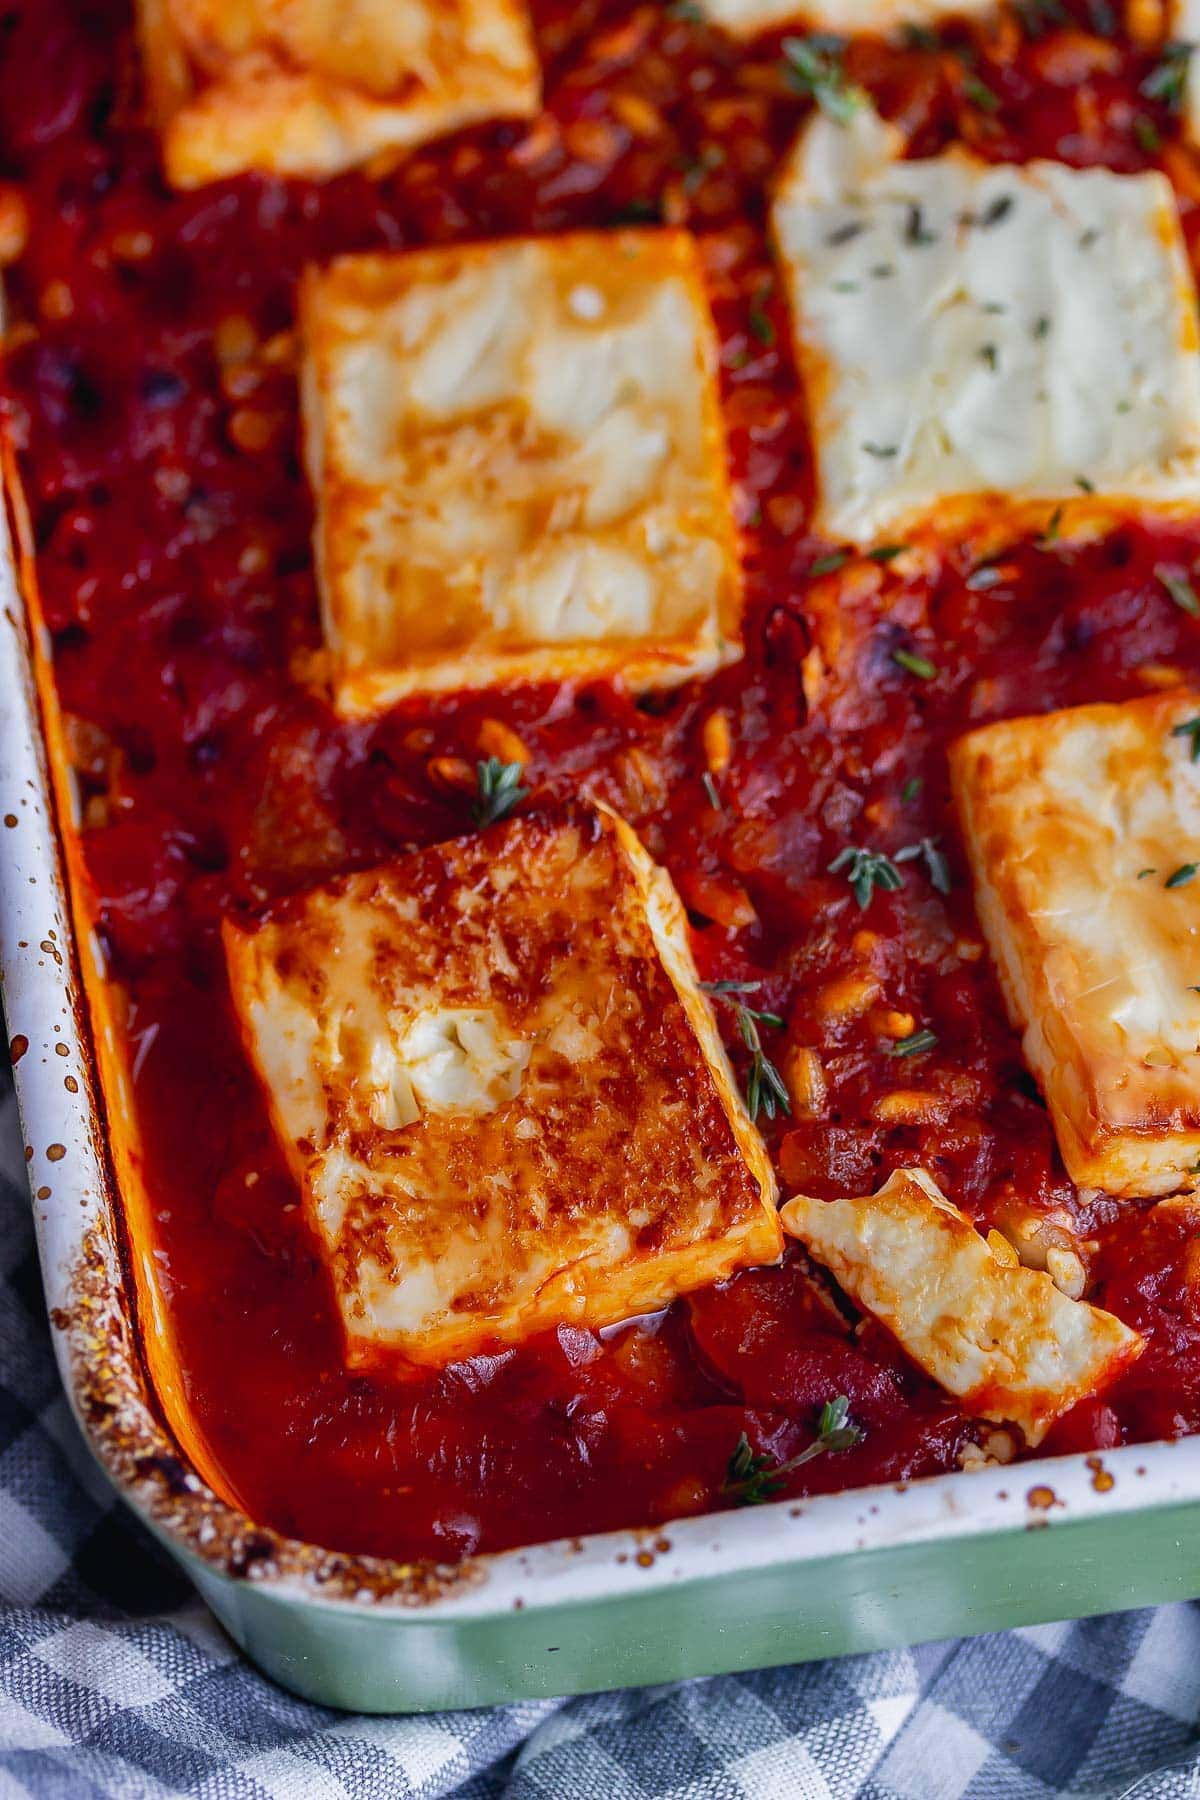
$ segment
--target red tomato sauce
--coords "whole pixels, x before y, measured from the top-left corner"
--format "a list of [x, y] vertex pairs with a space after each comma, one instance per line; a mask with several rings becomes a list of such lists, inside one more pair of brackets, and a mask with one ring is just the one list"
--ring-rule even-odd
[[[1061, 1420], [1050, 1447], [1100, 1447], [1200, 1426], [1200, 1338], [1183, 1235], [1071, 1187], [984, 953], [947, 794], [945, 743], [963, 728], [1008, 715], [1136, 694], [1200, 675], [1200, 623], [1174, 601], [1154, 569], [1200, 567], [1200, 530], [1123, 525], [1098, 541], [1030, 540], [1003, 554], [989, 586], [957, 549], [843, 562], [807, 531], [812, 465], [781, 298], [763, 235], [767, 180], [811, 104], [783, 78], [778, 38], [738, 49], [677, 5], [535, 0], [547, 108], [533, 125], [493, 124], [414, 155], [392, 174], [312, 184], [249, 177], [180, 196], [166, 192], [144, 127], [129, 20], [118, 0], [23, 0], [0, 20], [0, 218], [28, 213], [28, 246], [7, 280], [13, 315], [5, 395], [36, 537], [40, 583], [84, 801], [83, 843], [114, 981], [122, 992], [155, 1204], [157, 1258], [178, 1334], [190, 1406], [229, 1492], [262, 1522], [333, 1547], [437, 1558], [729, 1505], [723, 1484], [738, 1437], [780, 1460], [811, 1442], [823, 1402], [845, 1393], [861, 1440], [804, 1464], [783, 1488], [792, 1495], [952, 1469], [978, 1428], [910, 1364], [884, 1331], [823, 1294], [800, 1255], [603, 1333], [571, 1329], [407, 1383], [345, 1373], [331, 1293], [233, 1029], [216, 929], [222, 915], [471, 828], [453, 759], [472, 767], [486, 718], [522, 737], [537, 799], [594, 794], [616, 803], [671, 871], [689, 907], [701, 976], [760, 980], [758, 1005], [787, 1021], [764, 1038], [777, 1063], [802, 1046], [818, 1055], [827, 1091], [822, 1117], [761, 1120], [785, 1187], [827, 1195], [872, 1191], [894, 1167], [920, 1162], [984, 1228], [1020, 1204], [1068, 1219], [1092, 1248], [1095, 1297], [1147, 1334], [1151, 1347], [1120, 1387]], [[400, 708], [371, 724], [342, 724], [295, 677], [319, 639], [308, 490], [300, 468], [292, 324], [294, 283], [305, 262], [337, 253], [663, 218], [700, 233], [721, 340], [725, 410], [749, 576], [745, 659], [712, 682], [637, 703], [615, 686], [515, 691]], [[958, 137], [989, 157], [1168, 167], [1192, 238], [1198, 175], [1167, 106], [1139, 91], [1156, 59], [1113, 34], [1104, 0], [1070, 1], [901, 47], [854, 43], [846, 67], [926, 153]], [[939, 893], [920, 858], [864, 911], [830, 863], [848, 843], [894, 851], [930, 837], [948, 860], [951, 892]], [[732, 759], [708, 791], [702, 727], [717, 706], [731, 724]], [[898, 1089], [934, 1097], [922, 1119], [880, 1121], [878, 1101]], [[911, 1063], [891, 1051], [903, 1017], [938, 1041]], [[831, 997], [867, 980], [869, 1000], [831, 1011]], [[936, 665], [924, 680], [895, 663], [900, 648]], [[744, 1076], [732, 1007], [721, 1024]]]

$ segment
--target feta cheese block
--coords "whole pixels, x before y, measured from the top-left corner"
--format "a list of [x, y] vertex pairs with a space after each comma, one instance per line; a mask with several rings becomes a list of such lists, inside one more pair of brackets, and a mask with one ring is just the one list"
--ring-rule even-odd
[[892, 1332], [911, 1359], [976, 1417], [1021, 1427], [1028, 1445], [1037, 1446], [1054, 1420], [1078, 1401], [1104, 1388], [1136, 1360], [1144, 1345], [1141, 1337], [1110, 1314], [1061, 1293], [1049, 1274], [1022, 1266], [1011, 1249], [1000, 1256], [922, 1168], [897, 1170], [875, 1195], [829, 1201], [800, 1196], [787, 1201], [780, 1214], [785, 1230], [801, 1241], [855, 1302]]
[[1043, 1088], [1067, 1170], [1075, 1182], [1119, 1196], [1157, 1195], [1196, 1186], [1200, 1136], [1200, 876], [1200, 761], [1193, 760], [1190, 722], [1200, 717], [1200, 692], [1175, 691], [1117, 704], [1095, 704], [992, 725], [970, 733], [950, 748], [951, 783], [974, 878], [978, 911], [1028, 1064]]
[[700, 9], [710, 21], [740, 39], [783, 26], [800, 24], [841, 35], [886, 35], [903, 26], [930, 26], [943, 19], [977, 16], [995, 12], [995, 0], [914, 0], [812, 0], [806, 5], [800, 0], [699, 0]]
[[540, 75], [527, 8], [520, 0], [137, 0], [137, 17], [150, 106], [161, 135], [166, 175], [173, 185], [186, 189], [251, 170], [286, 176], [327, 177], [385, 153], [395, 153], [481, 120], [535, 116], [540, 106]]
[[263, 923], [223, 926], [232, 997], [249, 1056], [265, 1088], [275, 1130], [332, 1276], [350, 1367], [390, 1359], [435, 1366], [564, 1322], [597, 1326], [652, 1309], [747, 1265], [777, 1260], [782, 1244], [771, 1164], [739, 1094], [691, 959], [685, 916], [668, 876], [654, 865], [627, 824], [610, 814], [580, 808], [560, 815], [531, 815], [285, 900]]
[[1170, 185], [1159, 172], [1131, 176], [1037, 160], [1021, 167], [983, 163], [959, 148], [926, 160], [904, 161], [902, 136], [864, 105], [844, 127], [818, 114], [802, 135], [779, 181], [772, 216], [816, 449], [818, 529], [862, 545], [930, 520], [948, 533], [969, 513], [1001, 504], [1018, 522], [1063, 499], [1094, 495], [1090, 508], [1121, 502], [1169, 512], [1200, 504], [1200, 361], [1197, 357], [1196, 296]]
[[621, 673], [636, 688], [673, 684], [740, 655], [741, 576], [718, 398], [716, 340], [695, 242], [681, 230], [622, 230], [345, 258], [305, 276], [300, 299], [306, 456], [317, 505], [316, 547], [325, 637], [336, 705], [347, 714], [367, 713], [412, 693]]

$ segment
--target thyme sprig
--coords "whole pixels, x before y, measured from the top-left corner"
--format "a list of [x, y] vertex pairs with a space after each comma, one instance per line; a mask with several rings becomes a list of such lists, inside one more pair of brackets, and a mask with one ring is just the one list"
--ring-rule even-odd
[[752, 1121], [756, 1120], [761, 1110], [773, 1121], [778, 1110], [790, 1115], [790, 1100], [786, 1086], [778, 1070], [763, 1051], [758, 1029], [758, 1021], [780, 1025], [784, 1023], [773, 1015], [757, 1014], [744, 1007], [738, 1007], [738, 1028], [751, 1055], [751, 1062], [746, 1082], [746, 1106]]
[[764, 1051], [759, 1030], [760, 1025], [776, 1030], [784, 1030], [785, 1022], [781, 1015], [749, 1006], [739, 996], [757, 991], [761, 984], [757, 981], [721, 980], [700, 985], [712, 997], [722, 999], [734, 1005], [737, 1030], [752, 1058], [746, 1079], [745, 1098], [751, 1121], [756, 1120], [760, 1111], [773, 1120], [778, 1112], [790, 1114], [790, 1099], [786, 1085], [777, 1068]]
[[741, 1434], [729, 1462], [720, 1493], [742, 1507], [766, 1503], [782, 1488], [787, 1476], [824, 1453], [837, 1453], [853, 1447], [862, 1437], [861, 1429], [849, 1418], [849, 1397], [840, 1395], [823, 1405], [819, 1418], [817, 1437], [805, 1449], [780, 1464], [768, 1455], [754, 1452], [745, 1431]]
[[504, 763], [494, 755], [476, 764], [477, 793], [472, 812], [475, 825], [481, 829], [507, 818], [521, 801], [527, 797], [530, 790], [521, 784], [522, 766], [518, 763]]
[[845, 846], [827, 867], [827, 872], [832, 874], [845, 873], [860, 910], [867, 910], [876, 889], [886, 892], [895, 892], [903, 886], [903, 877], [895, 863], [887, 854], [862, 846]]
[[[939, 848], [940, 837], [924, 836], [919, 841], [901, 847], [891, 855], [864, 846], [845, 846], [827, 866], [827, 872], [833, 874], [844, 873], [862, 911], [868, 907], [876, 889], [886, 892], [898, 891], [905, 884], [900, 865], [917, 860], [922, 862], [933, 887], [943, 895], [950, 893], [953, 884], [947, 859]], [[920, 791], [919, 784], [915, 790], [906, 787], [901, 799], [912, 798]]]

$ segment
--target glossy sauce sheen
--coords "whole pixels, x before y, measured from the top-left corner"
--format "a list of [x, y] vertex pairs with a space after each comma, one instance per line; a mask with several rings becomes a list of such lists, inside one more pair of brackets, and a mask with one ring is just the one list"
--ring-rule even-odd
[[[137, 70], [123, 7], [31, 0], [5, 13], [0, 78], [2, 168], [34, 220], [27, 253], [8, 281], [17, 326], [6, 369], [9, 408], [39, 550], [40, 581], [86, 800], [85, 846], [115, 980], [123, 991], [156, 1207], [158, 1264], [176, 1323], [191, 1406], [231, 1495], [272, 1526], [345, 1549], [439, 1557], [713, 1508], [739, 1433], [780, 1459], [810, 1442], [821, 1403], [843, 1392], [864, 1435], [856, 1448], [815, 1458], [790, 1479], [791, 1494], [946, 1470], [975, 1430], [880, 1329], [824, 1297], [799, 1256], [605, 1333], [568, 1330], [407, 1383], [344, 1371], [332, 1297], [233, 1029], [217, 923], [310, 883], [469, 830], [471, 798], [429, 768], [433, 757], [475, 759], [485, 717], [520, 732], [538, 800], [590, 793], [616, 804], [672, 873], [690, 910], [702, 977], [762, 979], [755, 1004], [788, 1020], [764, 1042], [781, 1065], [790, 1043], [819, 1050], [830, 1089], [825, 1119], [762, 1121], [786, 1191], [860, 1195], [915, 1162], [983, 1226], [1012, 1200], [1075, 1212], [1097, 1245], [1092, 1296], [1149, 1336], [1149, 1349], [1122, 1386], [1066, 1416], [1047, 1448], [1100, 1447], [1200, 1425], [1200, 1329], [1189, 1301], [1187, 1232], [1149, 1228], [1141, 1205], [1083, 1204], [1067, 1180], [981, 945], [948, 801], [944, 743], [972, 724], [1200, 677], [1200, 627], [1155, 578], [1155, 564], [1195, 568], [1200, 529], [1120, 527], [1099, 542], [1022, 544], [1000, 559], [1001, 581], [968, 587], [969, 556], [925, 550], [812, 575], [830, 549], [806, 533], [812, 471], [782, 305], [764, 241], [765, 182], [808, 109], [781, 79], [777, 39], [739, 50], [674, 6], [536, 1], [547, 105], [541, 120], [468, 132], [376, 181], [355, 174], [321, 186], [247, 178], [174, 198], [160, 184], [153, 138], [136, 124]], [[699, 232], [722, 345], [724, 397], [750, 584], [745, 659], [712, 681], [639, 706], [611, 685], [408, 705], [369, 725], [340, 724], [293, 676], [319, 637], [288, 330], [301, 266], [338, 253], [656, 218]], [[1147, 125], [1159, 132], [1193, 241], [1198, 174], [1163, 106], [1137, 92], [1155, 59], [1096, 33], [1082, 4], [1064, 24], [948, 30], [945, 51], [854, 45], [849, 68], [926, 153], [960, 136], [990, 157], [1147, 167]], [[955, 884], [945, 899], [913, 861], [898, 894], [876, 893], [866, 914], [828, 864], [847, 843], [895, 849], [939, 835]], [[728, 710], [734, 751], [713, 809], [703, 784], [702, 722], [716, 704]], [[881, 1125], [870, 1110], [882, 1092], [908, 1086], [943, 1096], [936, 1123]], [[937, 1034], [937, 1049], [910, 1062], [890, 1054], [880, 1009]], [[829, 986], [871, 968], [879, 991], [864, 1011], [831, 1015]], [[937, 665], [926, 681], [895, 664], [896, 648]], [[743, 1073], [732, 1007], [720, 1022]]]

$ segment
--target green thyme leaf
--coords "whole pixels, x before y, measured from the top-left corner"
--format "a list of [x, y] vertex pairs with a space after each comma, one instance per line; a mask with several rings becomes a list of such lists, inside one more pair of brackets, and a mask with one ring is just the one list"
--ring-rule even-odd
[[1140, 91], [1144, 96], [1162, 102], [1170, 113], [1181, 112], [1186, 87], [1189, 64], [1194, 48], [1191, 43], [1180, 41], [1166, 43], [1159, 61], [1141, 83]]
[[827, 872], [832, 874], [845, 873], [860, 909], [865, 910], [869, 905], [876, 889], [886, 892], [893, 892], [903, 887], [903, 876], [891, 858], [884, 853], [860, 846], [845, 846], [827, 867]]
[[938, 1042], [937, 1036], [931, 1031], [926, 1029], [917, 1031], [902, 1039], [897, 1040], [889, 1047], [887, 1054], [899, 1057], [909, 1057], [922, 1054], [934, 1048]]
[[1200, 868], [1200, 864], [1194, 863], [1185, 863], [1176, 869], [1166, 880], [1163, 886], [1167, 889], [1174, 889], [1189, 884]]
[[1200, 714], [1172, 726], [1170, 736], [1175, 737], [1187, 737], [1190, 741], [1190, 761], [1200, 760]]
[[965, 97], [974, 105], [986, 112], [993, 113], [999, 110], [1001, 102], [998, 96], [976, 75], [969, 73], [963, 77], [962, 90]]
[[1162, 138], [1157, 128], [1151, 119], [1144, 114], [1137, 114], [1133, 121], [1133, 135], [1138, 146], [1145, 154], [1152, 155], [1156, 154], [1162, 149]]
[[939, 672], [937, 665], [916, 653], [903, 649], [894, 649], [891, 654], [892, 659], [900, 668], [922, 680], [934, 680]]
[[943, 853], [938, 848], [939, 838], [925, 836], [918, 842], [904, 847], [895, 853], [894, 861], [898, 864], [919, 859], [923, 861], [932, 884], [939, 893], [948, 894], [952, 887], [949, 865]]
[[774, 325], [765, 308], [771, 297], [772, 285], [769, 281], [756, 294], [749, 310], [748, 319], [749, 328], [753, 336], [766, 347], [773, 347], [776, 341], [776, 333]]
[[721, 798], [713, 776], [711, 772], [705, 771], [701, 776], [701, 781], [707, 800], [714, 811], [723, 811]]
[[736, 1007], [738, 1029], [747, 1047], [753, 1051], [762, 1048], [756, 1027], [760, 1022], [772, 1029], [780, 1030], [784, 1029], [785, 1022], [781, 1015], [748, 1007], [743, 1004]]
[[476, 764], [477, 794], [473, 809], [473, 816], [476, 826], [482, 829], [509, 816], [516, 806], [527, 797], [530, 790], [521, 784], [522, 766], [518, 763], [504, 763], [494, 756]]
[[1050, 517], [1045, 530], [1037, 540], [1037, 544], [1041, 548], [1051, 547], [1059, 542], [1064, 509], [1060, 504], [1055, 508]]
[[899, 543], [882, 545], [867, 552], [867, 559], [882, 564], [890, 563], [910, 548], [907, 544]]
[[839, 124], [846, 124], [862, 106], [866, 98], [863, 90], [846, 76], [841, 59], [843, 45], [836, 39], [786, 37], [782, 44], [786, 78], [794, 89], [811, 97], [825, 114]]
[[1154, 573], [1177, 606], [1191, 617], [1200, 617], [1200, 601], [1191, 582], [1185, 574], [1162, 563], [1155, 565]]
[[774, 1459], [767, 1455], [753, 1453], [747, 1434], [743, 1431], [729, 1460], [721, 1492], [742, 1505], [760, 1504], [769, 1499], [779, 1484], [770, 1482], [770, 1473], [774, 1466]]
[[746, 1105], [751, 1120], [756, 1121], [761, 1110], [772, 1121], [778, 1111], [790, 1115], [790, 1097], [782, 1078], [775, 1066], [761, 1050], [754, 1053], [746, 1083]]
[[861, 1439], [862, 1431], [850, 1421], [848, 1396], [841, 1395], [823, 1405], [818, 1426], [818, 1440], [825, 1451], [838, 1451], [852, 1447]]
[[906, 781], [900, 793], [900, 802], [905, 805], [911, 804], [919, 795], [923, 787], [923, 777], [915, 776]]
[[835, 572], [844, 567], [849, 560], [847, 552], [834, 552], [816, 559], [811, 565], [808, 571], [810, 576], [819, 576]]

